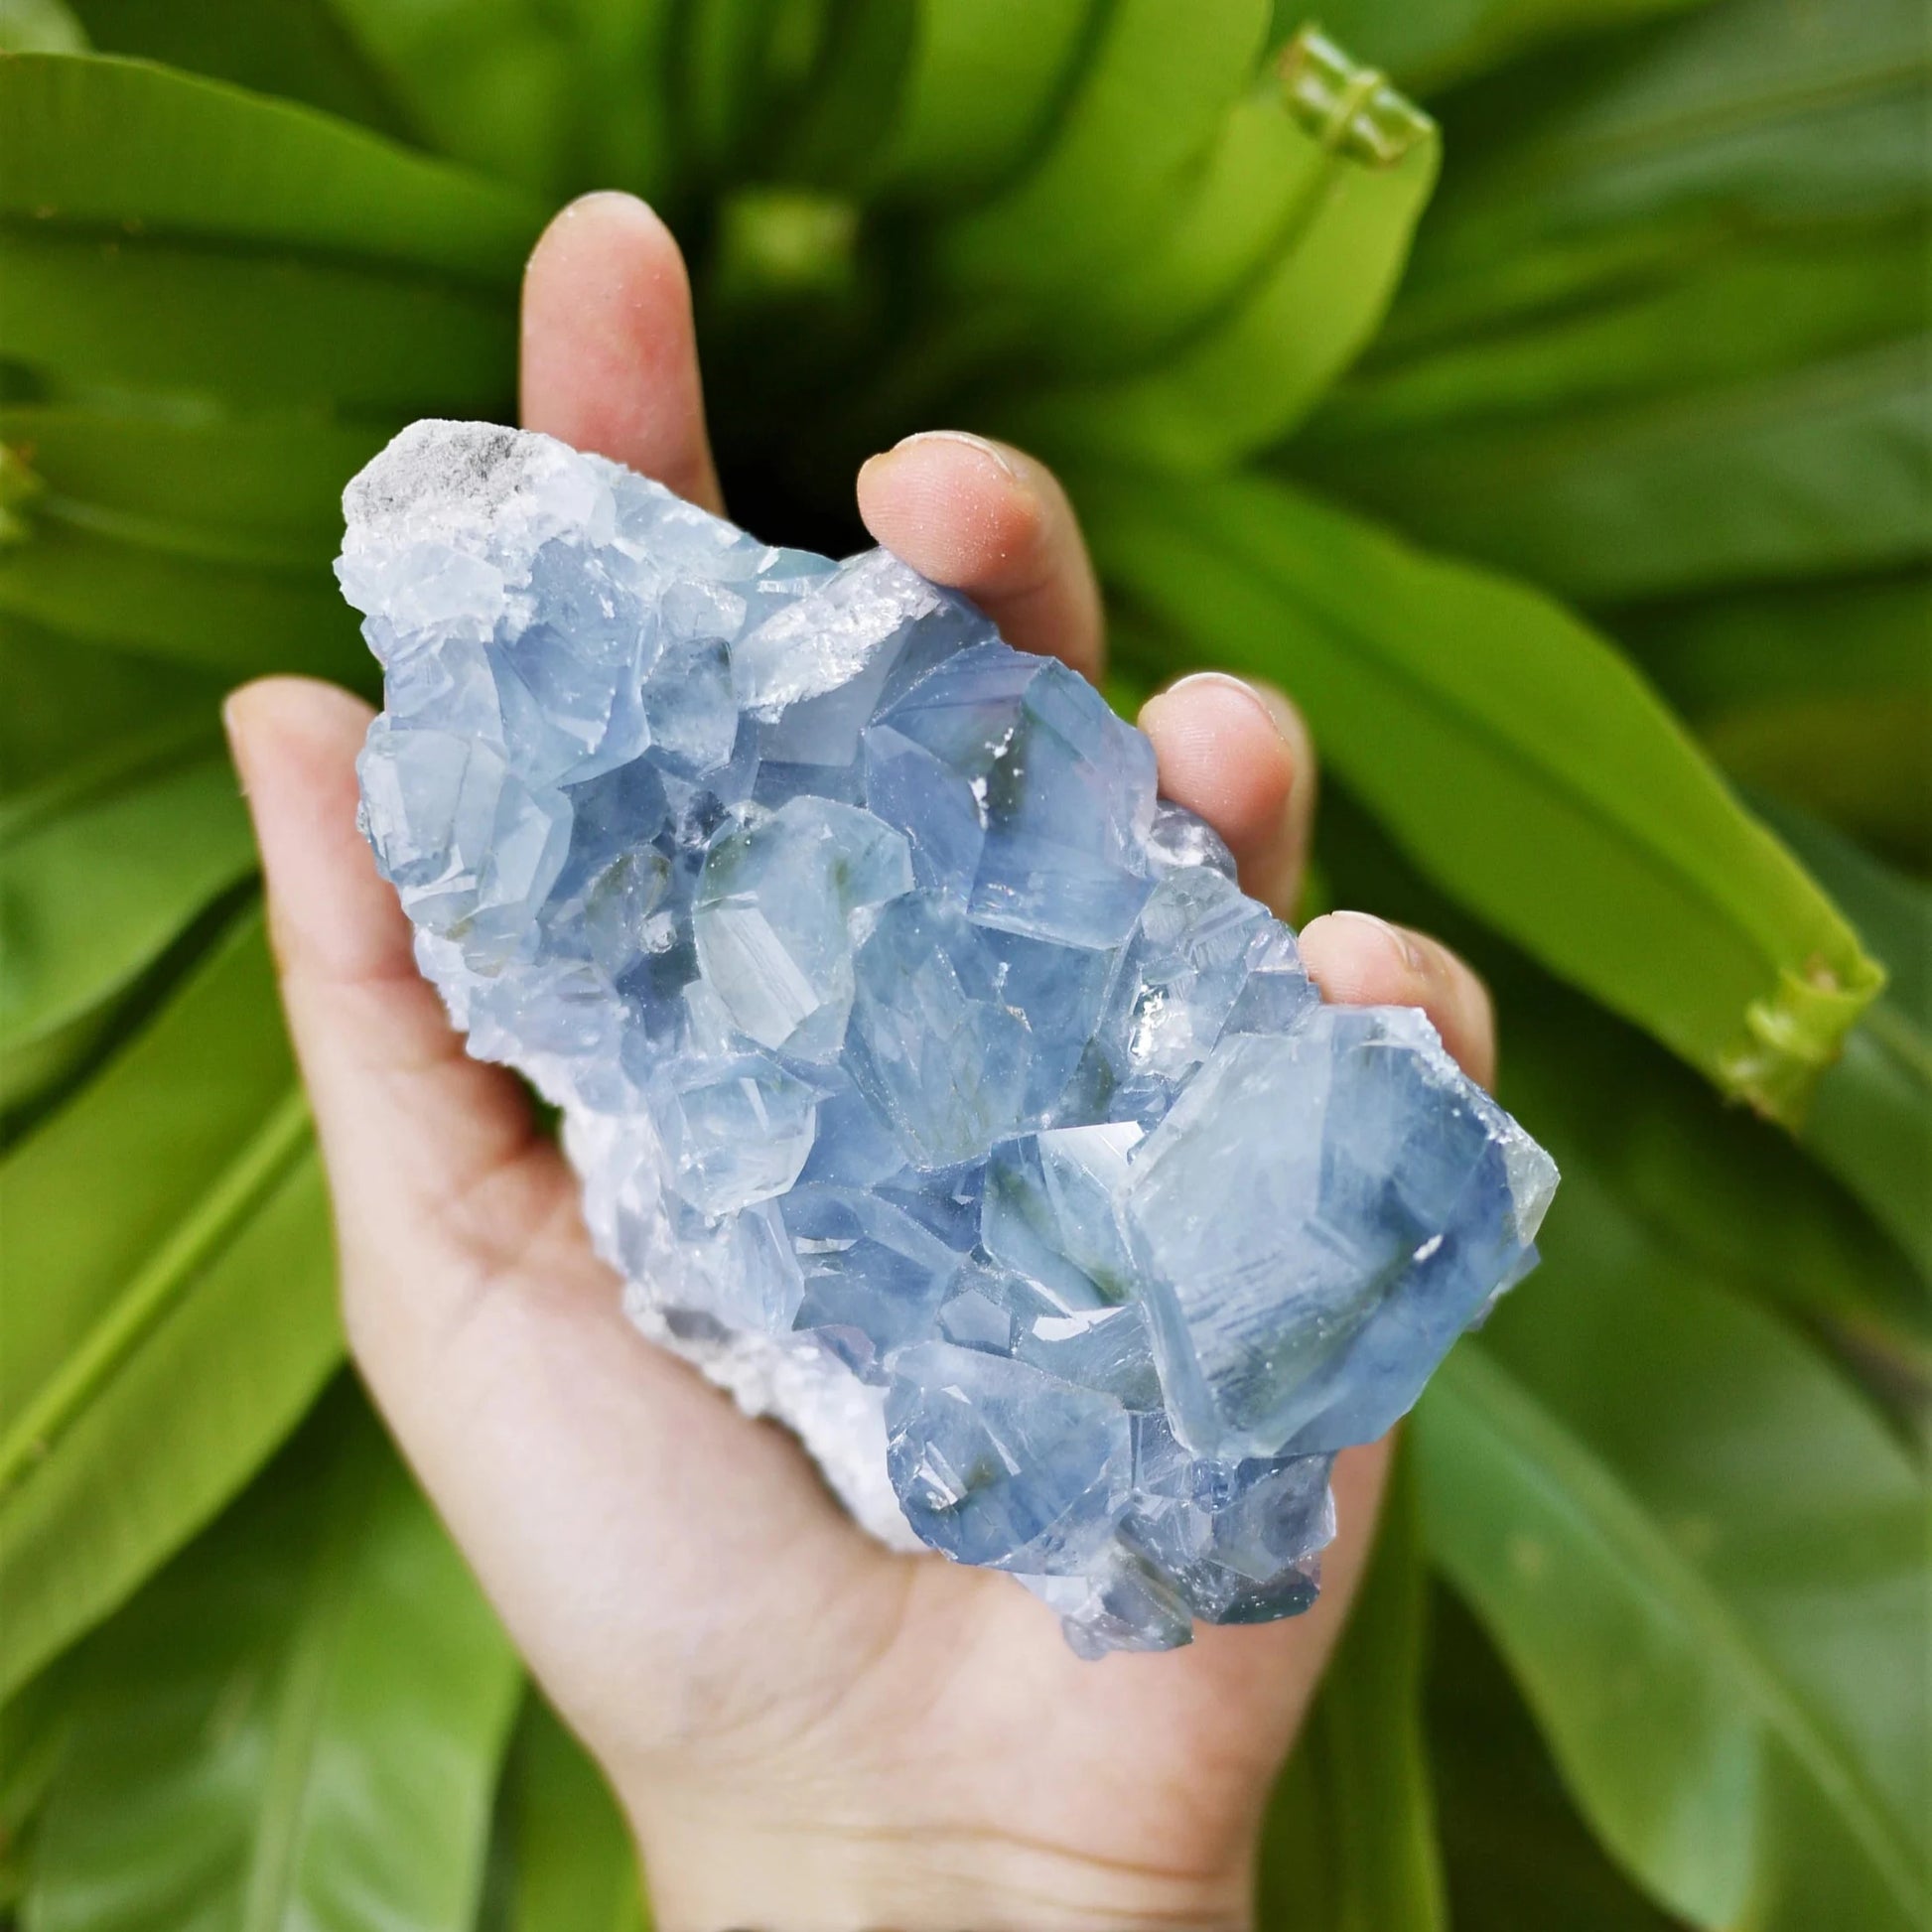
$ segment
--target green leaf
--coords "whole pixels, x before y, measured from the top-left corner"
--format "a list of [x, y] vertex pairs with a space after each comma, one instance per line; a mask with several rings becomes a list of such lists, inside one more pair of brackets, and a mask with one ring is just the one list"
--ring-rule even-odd
[[0, 1162], [0, 1219], [8, 1227], [0, 1316], [0, 1566], [6, 1577], [8, 1639], [0, 1664], [2, 1695], [113, 1608], [239, 1487], [305, 1409], [341, 1354], [327, 1204], [281, 1024], [258, 916], [239, 923], [108, 1069]]
[[13, 813], [24, 797], [92, 763], [109, 747], [152, 734], [187, 733], [206, 721], [213, 743], [213, 722], [221, 693], [220, 683], [180, 667], [122, 653], [10, 619], [0, 626], [0, 817]]
[[1440, 1932], [1448, 1925], [1423, 1725], [1425, 1576], [1413, 1481], [1405, 1452], [1394, 1469], [1373, 1556], [1343, 1636], [1272, 1801], [1263, 1836], [1258, 1922], [1281, 1932]]
[[515, 350], [513, 300], [447, 283], [421, 282], [278, 253], [270, 258], [160, 242], [127, 242], [0, 224], [0, 334], [13, 357], [47, 373], [57, 389], [140, 389], [175, 398], [210, 398], [240, 408], [303, 407], [375, 417], [387, 423], [425, 413], [501, 418], [511, 407]]
[[1924, 234], [1916, 219], [1883, 223], [1837, 223], [1735, 239], [1719, 248], [1687, 247], [1681, 261], [1516, 327], [1396, 356], [1351, 385], [1326, 408], [1311, 450], [1432, 435], [1453, 428], [1508, 423], [1679, 395], [1697, 407], [1706, 388], [1783, 372], [1800, 363], [1859, 351], [1912, 335], [1923, 317]]
[[1928, 192], [1922, 164], [1923, 94], [1931, 62], [1914, 0], [1822, 0], [1796, 11], [1781, 0], [1726, 0], [1690, 17], [1552, 55], [1539, 65], [1499, 75], [1447, 112], [1458, 165], [1443, 192], [1391, 330], [1395, 346], [1453, 329], [1475, 335], [1508, 313], [1576, 297], [1580, 270], [1597, 287], [1638, 267], [1677, 260], [1693, 238], [1712, 244], [1805, 222], [1886, 219], [1924, 207]]
[[358, 643], [355, 625], [320, 561], [306, 568], [267, 568], [219, 564], [116, 539], [85, 526], [50, 518], [39, 525], [31, 541], [0, 551], [0, 612], [121, 648], [168, 657], [222, 673], [230, 680], [269, 670], [297, 671], [367, 684], [371, 678], [367, 656]]
[[1355, 445], [1296, 467], [1431, 540], [1530, 574], [1581, 599], [1620, 599], [1763, 577], [1872, 570], [1911, 562], [1932, 548], [1932, 443], [1923, 402], [1923, 348], [1916, 340], [1903, 340], [1694, 394], [1664, 393], [1635, 401], [1470, 425], [1418, 437], [1378, 438], [1374, 457]]
[[211, 719], [185, 742], [178, 733], [110, 748], [110, 759], [39, 794], [20, 798], [0, 819], [0, 1104], [15, 1105], [22, 1057], [36, 1065], [37, 1085], [49, 1076], [45, 1046], [75, 1030], [127, 992], [213, 899], [253, 870], [255, 846], [228, 759], [206, 752]]
[[1271, 482], [1248, 477], [1201, 480], [1177, 490], [1120, 469], [1072, 479], [1104, 575], [1175, 635], [1190, 657], [1263, 674], [1296, 693], [1333, 763], [1423, 870], [1553, 970], [1653, 1034], [1732, 1094], [1787, 1122], [1800, 1118], [1806, 1094], [1881, 978], [1841, 916], [1774, 840], [1741, 810], [1674, 720], [1623, 661], [1587, 627], [1534, 591], [1411, 549], [1387, 534]]
[[1458, 1347], [1419, 1408], [1412, 1428], [1432, 1551], [1508, 1659], [1578, 1802], [1606, 1846], [1661, 1900], [1699, 1925], [1770, 1932], [1842, 1924], [1906, 1932], [1924, 1907], [1926, 1551], [1922, 1478], [1868, 1408], [1772, 1318], [1731, 1297], [1638, 1227], [1587, 1165], [1570, 1161], [1544, 1271], [1507, 1302], [1482, 1341]]
[[1746, 589], [1615, 609], [1607, 615], [1619, 640], [1631, 650], [1676, 706], [1701, 727], [1755, 699], [1814, 706], [1837, 693], [1872, 694], [1903, 701], [1932, 694], [1932, 655], [1926, 648], [1926, 620], [1932, 609], [1932, 577], [1915, 572]]
[[[1528, 48], [1595, 27], [1622, 23], [1701, 4], [1708, 0], [1329, 0], [1320, 15], [1324, 27], [1364, 59], [1391, 71], [1406, 89], [1424, 93], [1499, 65]], [[1277, 20], [1283, 27], [1297, 25], [1306, 12], [1302, 0], [1278, 0]]]
[[1437, 1587], [1430, 1601], [1429, 1732], [1451, 1916], [1457, 1932], [1679, 1932], [1683, 1921], [1667, 1916], [1630, 1885], [1578, 1817], [1507, 1670], [1468, 1612], [1449, 1589]]
[[30, 1932], [136, 1932], [153, 1926], [270, 1928], [377, 1924], [403, 1932], [455, 1932], [475, 1910], [492, 1788], [518, 1686], [514, 1657], [464, 1565], [361, 1403], [345, 1388], [243, 1504], [172, 1565], [91, 1646], [83, 1661], [81, 1699], [41, 1829], [23, 1920]]
[[1616, 601], [1741, 580], [1884, 568], [1922, 556], [1932, 542], [1932, 428], [1923, 409], [1923, 94], [1931, 68], [1916, 7], [1843, 0], [1797, 11], [1777, 0], [1747, 0], [1607, 46], [1603, 58], [1506, 77], [1451, 119], [1450, 142], [1466, 136], [1373, 361], [1315, 421], [1293, 458], [1296, 469], [1430, 539], [1528, 573], [1577, 597]]
[[649, 1922], [634, 1845], [602, 1773], [544, 1701], [533, 1694], [526, 1702], [507, 1772], [513, 1877], [506, 1932], [648, 1932]]
[[1932, 763], [1924, 755], [1932, 736], [1932, 653], [1927, 647], [1932, 586], [1920, 572], [1725, 593], [1613, 611], [1607, 621], [1697, 731], [1716, 759], [1737, 779], [1802, 807], [1922, 870], [1932, 857]]
[[[1435, 127], [1369, 70], [1355, 68], [1316, 35], [1293, 42], [1282, 60], [1281, 82], [1304, 141], [1320, 158], [1315, 166], [1294, 171], [1304, 182], [1262, 267], [1218, 314], [1153, 369], [1123, 379], [1075, 385], [1013, 405], [1020, 433], [1048, 450], [1123, 456], [1192, 470], [1223, 467], [1286, 436], [1359, 350], [1383, 313], [1407, 254], [1410, 237], [1435, 180], [1440, 152]], [[1085, 306], [1076, 295], [1062, 306], [1059, 330], [1081, 325]]]
[[304, 669], [367, 684], [371, 668], [328, 570], [341, 538], [341, 488], [385, 440], [384, 432], [294, 417], [162, 416], [125, 402], [118, 406], [23, 405], [0, 409], [0, 437], [39, 484], [15, 519], [16, 539], [0, 551], [0, 609], [72, 634], [201, 663], [230, 676], [267, 668]]
[[[1734, 1289], [1824, 1326], [1861, 1368], [1888, 1373], [1907, 1389], [1932, 1386], [1932, 1298], [1899, 1251], [1796, 1146], [1744, 1115], [1720, 1115], [1715, 1100], [1620, 1027], [1550, 988], [1538, 995], [1506, 978], [1499, 987], [1510, 1011], [1510, 1101], [1530, 1113], [1562, 1164], [1575, 1151], [1615, 1182], [1624, 1209], [1644, 1226], [1660, 1250], [1720, 1277]], [[1829, 1099], [1861, 1057], [1859, 1042], [1886, 1008], [1882, 999], [1849, 1038], [1845, 1057], [1824, 1076], [1804, 1128], [1804, 1145], [1818, 1155], [1819, 1122], [1833, 1117]], [[1867, 1202], [1878, 1174], [1896, 1181], [1910, 1168], [1911, 1139], [1889, 1161], [1865, 1174], [1828, 1158], [1824, 1163]], [[1922, 1176], [1932, 1175], [1924, 1093], [1913, 1131]]]
[[1932, 892], [1921, 882], [1898, 874], [1799, 812], [1767, 803], [1764, 809], [1782, 835], [1841, 902], [1869, 949], [1891, 975], [1884, 993], [1847, 1041], [1845, 1054], [1822, 1081], [1804, 1131], [1804, 1143], [1867, 1207], [1932, 1282]]
[[1013, 173], [1034, 148], [1068, 83], [1070, 66], [1077, 58], [1096, 12], [1095, 0], [917, 0], [914, 48], [897, 118], [875, 175], [880, 189], [891, 197], [927, 203], [963, 200], [991, 188]]
[[97, 402], [90, 406], [0, 405], [0, 437], [41, 482], [27, 519], [51, 517], [129, 543], [210, 561], [326, 570], [342, 540], [342, 488], [386, 441], [380, 429], [316, 421], [308, 417], [192, 418], [146, 413], [125, 403], [113, 409]]
[[104, 53], [145, 59], [306, 104], [406, 141], [415, 137], [401, 106], [358, 50], [328, 0], [77, 0], [76, 9], [87, 27], [92, 46]]
[[1249, 85], [1262, 53], [1269, 14], [1267, 0], [1113, 0], [1044, 150], [1016, 183], [987, 205], [949, 224], [934, 241], [935, 269], [948, 289], [1025, 297], [1032, 307], [1128, 257], [1145, 237], [1161, 233], [1187, 194], [1189, 171], [1208, 152], [1227, 106]]
[[25, 57], [0, 64], [0, 220], [45, 228], [269, 247], [441, 274], [490, 287], [513, 287], [543, 211], [514, 193], [309, 109], [146, 64], [103, 58]]
[[165, 396], [207, 396], [247, 408], [305, 406], [395, 419], [425, 411], [483, 416], [507, 411], [516, 359], [516, 322], [509, 299], [297, 259], [267, 261], [203, 249], [0, 228], [0, 334], [20, 360], [54, 372], [62, 384], [156, 390]]
[[[25, 56], [0, 69], [0, 335], [48, 395], [72, 397], [89, 387], [158, 392], [181, 419], [187, 397], [235, 406], [341, 410], [394, 420], [431, 411], [474, 416], [507, 409], [514, 368], [514, 280], [541, 215], [534, 204], [317, 113], [137, 63]], [[233, 597], [232, 619], [276, 620], [277, 602], [264, 586], [215, 585]]]
[[72, 1714], [71, 1670], [58, 1666], [43, 1672], [0, 1707], [0, 1912], [17, 1906], [31, 1859], [35, 1826], [64, 1748]]

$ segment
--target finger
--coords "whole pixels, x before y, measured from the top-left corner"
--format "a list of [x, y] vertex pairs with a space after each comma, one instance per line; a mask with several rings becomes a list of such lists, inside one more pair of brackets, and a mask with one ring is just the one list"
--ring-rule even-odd
[[925, 576], [974, 599], [1016, 648], [1058, 657], [1089, 678], [1097, 678], [1104, 663], [1100, 592], [1071, 505], [1049, 470], [1016, 449], [958, 431], [931, 431], [910, 437], [862, 466], [857, 486], [860, 514], [876, 540]]
[[552, 220], [534, 249], [523, 279], [521, 338], [521, 415], [524, 426], [626, 465], [713, 511], [722, 511], [722, 496], [707, 436], [689, 282], [681, 252], [667, 227], [647, 205], [631, 196], [600, 192], [571, 203]]
[[1218, 673], [1200, 673], [1181, 679], [1144, 705], [1139, 722], [1155, 746], [1162, 794], [1197, 813], [1221, 836], [1236, 859], [1244, 889], [1286, 916], [1299, 895], [1315, 801], [1316, 763], [1310, 735], [1297, 709], [1277, 691]]
[[1492, 1085], [1495, 1071], [1495, 1033], [1492, 1003], [1485, 985], [1469, 966], [1442, 942], [1359, 911], [1337, 911], [1311, 920], [1299, 936], [1303, 958], [1310, 975], [1330, 1003], [1350, 1005], [1402, 1005], [1422, 1008], [1462, 1069], [1484, 1087]]

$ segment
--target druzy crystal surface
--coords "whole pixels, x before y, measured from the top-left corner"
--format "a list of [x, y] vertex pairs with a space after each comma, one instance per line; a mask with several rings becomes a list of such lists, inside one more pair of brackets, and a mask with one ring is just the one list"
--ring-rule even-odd
[[795, 1428], [859, 1520], [887, 1540], [1012, 1573], [1057, 1609], [1083, 1652], [1185, 1643], [1193, 1623], [1268, 1620], [1308, 1606], [1333, 1521], [1327, 1474], [1336, 1449], [1377, 1437], [1408, 1409], [1451, 1341], [1528, 1269], [1556, 1173], [1544, 1153], [1452, 1064], [1420, 1012], [1325, 1007], [1302, 970], [1293, 933], [1235, 887], [1227, 851], [1202, 823], [1158, 799], [1152, 747], [1068, 669], [1008, 647], [981, 614], [881, 551], [842, 562], [767, 546], [624, 470], [540, 436], [475, 424], [416, 424], [349, 485], [341, 581], [384, 669], [386, 700], [360, 759], [365, 831], [416, 928], [417, 957], [477, 1055], [517, 1066], [561, 1109], [595, 1243], [624, 1279], [632, 1317], [739, 1396]]

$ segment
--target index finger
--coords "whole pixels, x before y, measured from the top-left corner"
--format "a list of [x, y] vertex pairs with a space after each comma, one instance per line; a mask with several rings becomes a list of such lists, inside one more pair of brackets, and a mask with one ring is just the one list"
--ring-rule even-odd
[[678, 243], [648, 205], [626, 194], [601, 193], [583, 197], [557, 214], [539, 239], [524, 273], [521, 323], [521, 415], [524, 426], [637, 470], [705, 508], [722, 514], [723, 500], [706, 429], [689, 280]]

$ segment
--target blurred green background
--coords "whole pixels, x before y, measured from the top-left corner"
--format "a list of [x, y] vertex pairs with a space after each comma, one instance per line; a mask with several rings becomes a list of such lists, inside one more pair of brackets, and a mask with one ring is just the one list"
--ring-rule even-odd
[[1504, 1096], [1564, 1165], [1542, 1272], [1453, 1356], [1418, 1410], [1367, 1594], [1271, 1813], [1259, 1922], [1328, 1932], [1907, 1931], [1926, 1922], [1928, 1784], [1927, 1407], [1932, 1278], [1932, 415], [1927, 396], [1928, 22], [1914, 0], [1341, 0], [1321, 12], [1244, 0], [0, 0], [0, 1925], [44, 1932], [364, 1926], [593, 1932], [645, 1923], [633, 1858], [595, 1773], [544, 1708], [342, 1367], [324, 1194], [271, 989], [246, 821], [218, 742], [218, 695], [245, 674], [290, 667], [375, 684], [331, 573], [342, 483], [407, 419], [511, 413], [517, 273], [549, 210], [582, 189], [632, 188], [667, 213], [692, 259], [715, 435], [736, 514], [767, 537], [850, 548], [854, 464], [907, 430], [948, 422], [1021, 439], [1066, 475], [1103, 570], [1123, 703], [1196, 661], [1265, 672], [1305, 703], [1331, 774], [1311, 902], [1363, 903], [1439, 928], [1490, 974], [1502, 1013]]

